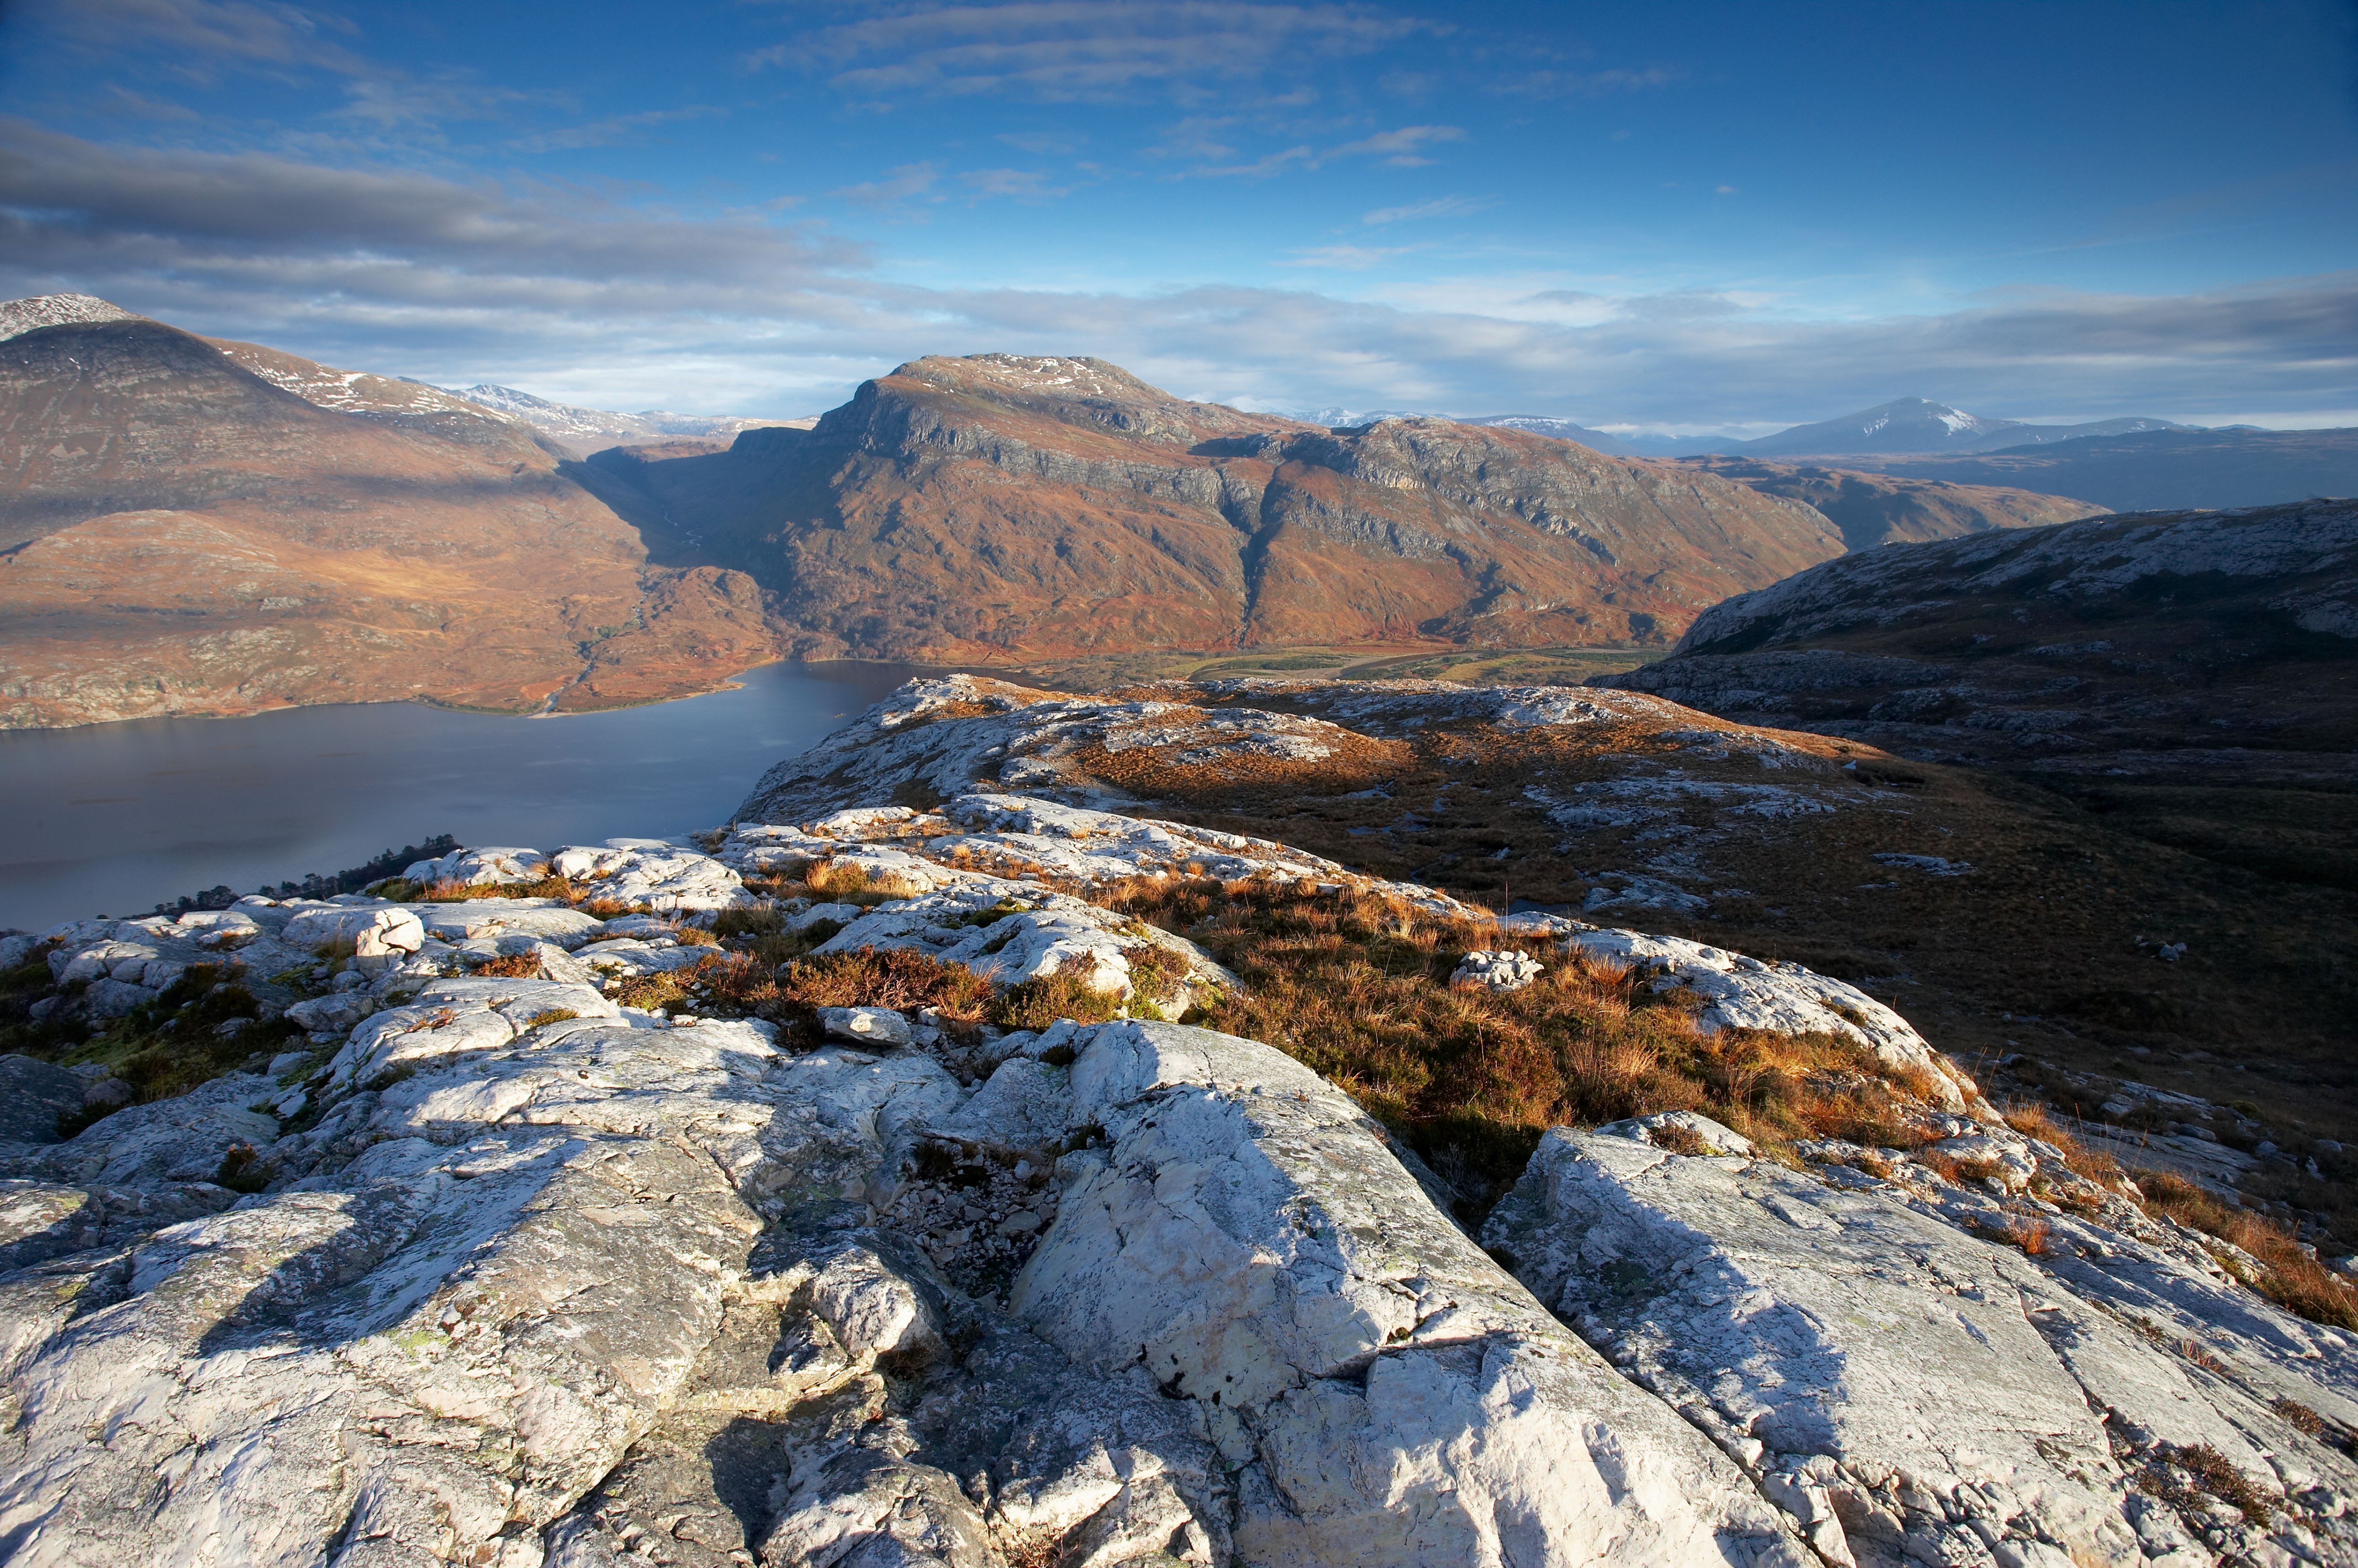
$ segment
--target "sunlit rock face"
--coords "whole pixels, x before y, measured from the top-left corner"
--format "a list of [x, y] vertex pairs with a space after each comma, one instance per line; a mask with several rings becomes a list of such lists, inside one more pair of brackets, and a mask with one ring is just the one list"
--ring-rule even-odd
[[[1168, 1564], [2152, 1563], [2353, 1560], [2358, 1336], [2290, 1316], [2237, 1280], [2238, 1256], [2073, 1171], [2065, 1152], [2017, 1130], [1898, 1014], [1806, 968], [1555, 915], [1500, 921], [1469, 986], [1606, 959], [1690, 1001], [1694, 1029], [1841, 1043], [1907, 1090], [1912, 1153], [1821, 1138], [1770, 1149], [1690, 1110], [1550, 1133], [1476, 1239], [1433, 1201], [1439, 1180], [1346, 1093], [1274, 1046], [1155, 1017], [1238, 979], [1184, 936], [1139, 926], [1100, 899], [1172, 875], [1379, 899], [1478, 925], [1474, 906], [1275, 843], [1013, 794], [966, 793], [932, 808], [873, 804], [680, 841], [460, 850], [406, 880], [493, 897], [264, 901], [166, 921], [83, 922], [5, 938], [0, 959], [49, 968], [59, 1017], [83, 1017], [122, 985], [145, 1007], [233, 978], [287, 1048], [172, 1097], [129, 1104], [88, 1073], [9, 1058], [25, 1111], [0, 1153], [0, 1372], [12, 1417], [0, 1454], [0, 1536], [23, 1563], [281, 1563]], [[826, 1008], [810, 1028], [626, 1005], [624, 989], [704, 963], [716, 923], [762, 919], [838, 955], [912, 949], [1002, 989], [1064, 975], [1130, 1017], [954, 1033], [925, 1009]], [[556, 869], [633, 896], [633, 913], [528, 895]], [[789, 866], [815, 891], [774, 903]]]

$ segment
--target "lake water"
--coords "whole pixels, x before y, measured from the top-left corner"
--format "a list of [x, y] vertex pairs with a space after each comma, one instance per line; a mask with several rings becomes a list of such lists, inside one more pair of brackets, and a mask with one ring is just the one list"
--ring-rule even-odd
[[0, 928], [31, 928], [92, 914], [128, 915], [221, 883], [240, 892], [362, 864], [379, 853], [449, 832], [463, 844], [552, 847], [618, 837], [660, 838], [724, 824], [763, 771], [832, 730], [914, 673], [892, 666], [780, 664], [744, 672], [740, 689], [640, 708], [547, 719], [464, 713], [405, 703], [320, 706], [239, 718], [137, 720], [52, 730], [0, 731]]

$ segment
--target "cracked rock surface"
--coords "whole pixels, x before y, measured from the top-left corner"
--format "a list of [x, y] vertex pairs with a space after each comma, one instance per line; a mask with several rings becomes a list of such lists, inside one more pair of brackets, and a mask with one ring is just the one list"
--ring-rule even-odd
[[[1483, 1239], [1535, 1292], [1628, 1374], [1710, 1433], [1797, 1521], [1829, 1563], [2043, 1564], [2358, 1560], [2358, 1527], [2345, 1514], [2358, 1466], [2288, 1417], [2288, 1403], [2342, 1423], [2358, 1391], [2358, 1338], [2289, 1316], [2228, 1280], [2196, 1245], [2118, 1202], [2107, 1215], [2040, 1214], [2034, 1251], [1986, 1238], [1969, 1196], [1935, 1180], [1878, 1179], [1844, 1163], [1800, 1172], [1752, 1155], [1745, 1141], [1689, 1112], [1688, 1155], [1671, 1152], [1647, 1124], [1549, 1132], [1521, 1182], [1489, 1218]], [[2257, 1516], [2185, 1482], [2206, 1452], [2242, 1477]]]
[[[974, 1091], [922, 1051], [780, 1050], [763, 1024], [667, 1025], [546, 979], [445, 979], [367, 1020], [314, 1080], [318, 1119], [288, 1131], [249, 1104], [277, 1086], [233, 1075], [180, 1100], [132, 1108], [10, 1163], [5, 1447], [0, 1449], [0, 1549], [12, 1563], [736, 1563], [1807, 1562], [1789, 1522], [1700, 1433], [1617, 1376], [1439, 1213], [1349, 1099], [1270, 1047], [1169, 1024], [1118, 1023], [1063, 1033], [1066, 1066], [1016, 1054]], [[268, 1188], [242, 1196], [177, 1170], [176, 1147], [214, 1152], [231, 1137], [257, 1144]]]

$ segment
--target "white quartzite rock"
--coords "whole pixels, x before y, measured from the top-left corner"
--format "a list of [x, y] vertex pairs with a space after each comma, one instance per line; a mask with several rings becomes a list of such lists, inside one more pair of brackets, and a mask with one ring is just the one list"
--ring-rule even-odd
[[[217, 1563], [615, 1564], [656, 1538], [671, 1563], [1001, 1563], [1050, 1541], [1071, 1562], [1803, 1562], [1786, 1526], [1699, 1435], [1611, 1374], [1433, 1209], [1351, 1102], [1273, 1050], [1198, 1031], [1130, 1023], [1064, 1032], [1069, 1070], [1018, 1054], [973, 1096], [926, 1054], [830, 1049], [786, 1058], [752, 1024], [657, 1028], [583, 989], [530, 980], [440, 979], [361, 1025], [332, 1064], [316, 1124], [286, 1137], [245, 1105], [276, 1086], [232, 1076], [183, 1099], [132, 1108], [22, 1162], [10, 1217], [31, 1249], [0, 1253], [0, 1366], [19, 1418], [0, 1449], [0, 1537], [24, 1564]], [[1033, 1253], [1005, 1309], [944, 1286], [913, 1239], [876, 1221], [931, 1180], [928, 1148], [1065, 1144], [1098, 1125], [1110, 1142], [1066, 1161], [1030, 1219], [996, 1225], [997, 1246]], [[258, 1147], [271, 1190], [244, 1199], [186, 1179], [235, 1140]]]
[[1631, 1390], [1548, 1318], [1422, 1196], [1354, 1103], [1315, 1075], [1260, 1044], [1175, 1025], [1115, 1024], [1096, 1029], [1071, 1068], [1076, 1113], [1108, 1129], [1109, 1149], [1079, 1157], [1054, 1227], [1015, 1285], [1011, 1310], [1082, 1365], [1109, 1376], [1140, 1366], [1169, 1392], [1197, 1400], [1216, 1445], [1240, 1469], [1239, 1555], [1265, 1563], [1801, 1562], [1749, 1488], [1668, 1412]]
[[1480, 950], [1467, 953], [1449, 979], [1453, 986], [1504, 990], [1519, 989], [1536, 981], [1544, 971], [1541, 965], [1522, 950]]
[[[1483, 1238], [1561, 1316], [1747, 1465], [1831, 1562], [2134, 1563], [2193, 1541], [2180, 1525], [2153, 1520], [2115, 1455], [2209, 1444], [2266, 1495], [2358, 1485], [2358, 1465], [2299, 1432], [2270, 1406], [2290, 1385], [2254, 1346], [2241, 1343], [2231, 1376], [2175, 1355], [2166, 1328], [2145, 1334], [2126, 1284], [2169, 1275], [2180, 1294], [2204, 1288], [2223, 1320], [2263, 1318], [2308, 1351], [2303, 1402], [2340, 1414], [2358, 1377], [2358, 1344], [2288, 1318], [2230, 1282], [2222, 1290], [2184, 1260], [2056, 1211], [2041, 1217], [2043, 1257], [1977, 1238], [1933, 1206], [1844, 1167], [1834, 1183], [1739, 1153], [1687, 1156], [1648, 1146], [1649, 1126], [1629, 1122], [1589, 1133], [1551, 1130], [1520, 1184], [1490, 1217]], [[1747, 1141], [1696, 1117], [1687, 1124], [1709, 1147], [1749, 1152]], [[2358, 1557], [2356, 1531], [2333, 1558]]]

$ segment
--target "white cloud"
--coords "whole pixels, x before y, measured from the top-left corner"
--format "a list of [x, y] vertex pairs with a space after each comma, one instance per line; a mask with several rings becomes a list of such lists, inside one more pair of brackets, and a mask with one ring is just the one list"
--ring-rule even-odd
[[34, 26], [91, 51], [114, 56], [135, 53], [162, 62], [174, 75], [211, 81], [222, 68], [271, 70], [308, 68], [354, 74], [365, 69], [352, 53], [321, 35], [352, 30], [350, 23], [332, 13], [259, 0], [36, 0], [21, 8]]
[[1293, 252], [1293, 258], [1275, 265], [1292, 267], [1321, 267], [1351, 270], [1365, 270], [1390, 257], [1409, 253], [1419, 248], [1414, 246], [1385, 247], [1364, 247], [1344, 243]]
[[1425, 148], [1435, 143], [1464, 140], [1467, 135], [1463, 128], [1450, 125], [1413, 125], [1379, 133], [1334, 148], [1320, 156], [1319, 163], [1353, 156], [1379, 157], [1393, 167], [1422, 167], [1435, 161], [1422, 155]]
[[[195, 330], [262, 341], [348, 365], [446, 381], [486, 379], [551, 387], [610, 405], [803, 413], [894, 363], [926, 352], [1028, 351], [1099, 354], [1184, 394], [1255, 399], [1261, 406], [1402, 406], [1552, 413], [1589, 424], [1697, 427], [1811, 420], [1912, 391], [1989, 412], [2065, 418], [2141, 413], [2214, 424], [2207, 410], [2239, 409], [2249, 422], [2358, 406], [2358, 271], [2172, 297], [2043, 291], [1979, 298], [1948, 313], [1814, 319], [1773, 296], [1729, 288], [1642, 293], [1606, 280], [1504, 275], [1388, 286], [1381, 298], [1346, 298], [1323, 289], [1222, 287], [1151, 293], [922, 287], [882, 278], [866, 249], [758, 214], [645, 211], [578, 189], [454, 182], [407, 171], [319, 167], [275, 157], [124, 150], [0, 119], [0, 293], [84, 290]], [[879, 200], [936, 192], [942, 174], [921, 164], [869, 184]], [[1385, 247], [1333, 247], [1294, 259], [1330, 267], [1384, 254]]]
[[887, 171], [884, 179], [863, 182], [838, 189], [832, 194], [863, 204], [883, 204], [899, 201], [927, 193], [938, 179], [939, 170], [931, 161], [893, 167]]
[[1184, 98], [1257, 77], [1299, 59], [1360, 54], [1433, 26], [1350, 5], [1258, 4], [1241, 0], [1016, 0], [1012, 4], [912, 6], [823, 29], [812, 37], [755, 51], [748, 59], [756, 68], [816, 62], [831, 70], [831, 84], [855, 95], [1001, 93], [1048, 101], [1102, 100], [1155, 83]]
[[1381, 226], [1396, 222], [1466, 215], [1496, 206], [1495, 200], [1450, 196], [1415, 203], [1379, 209], [1364, 214], [1361, 221], [1366, 226]]

